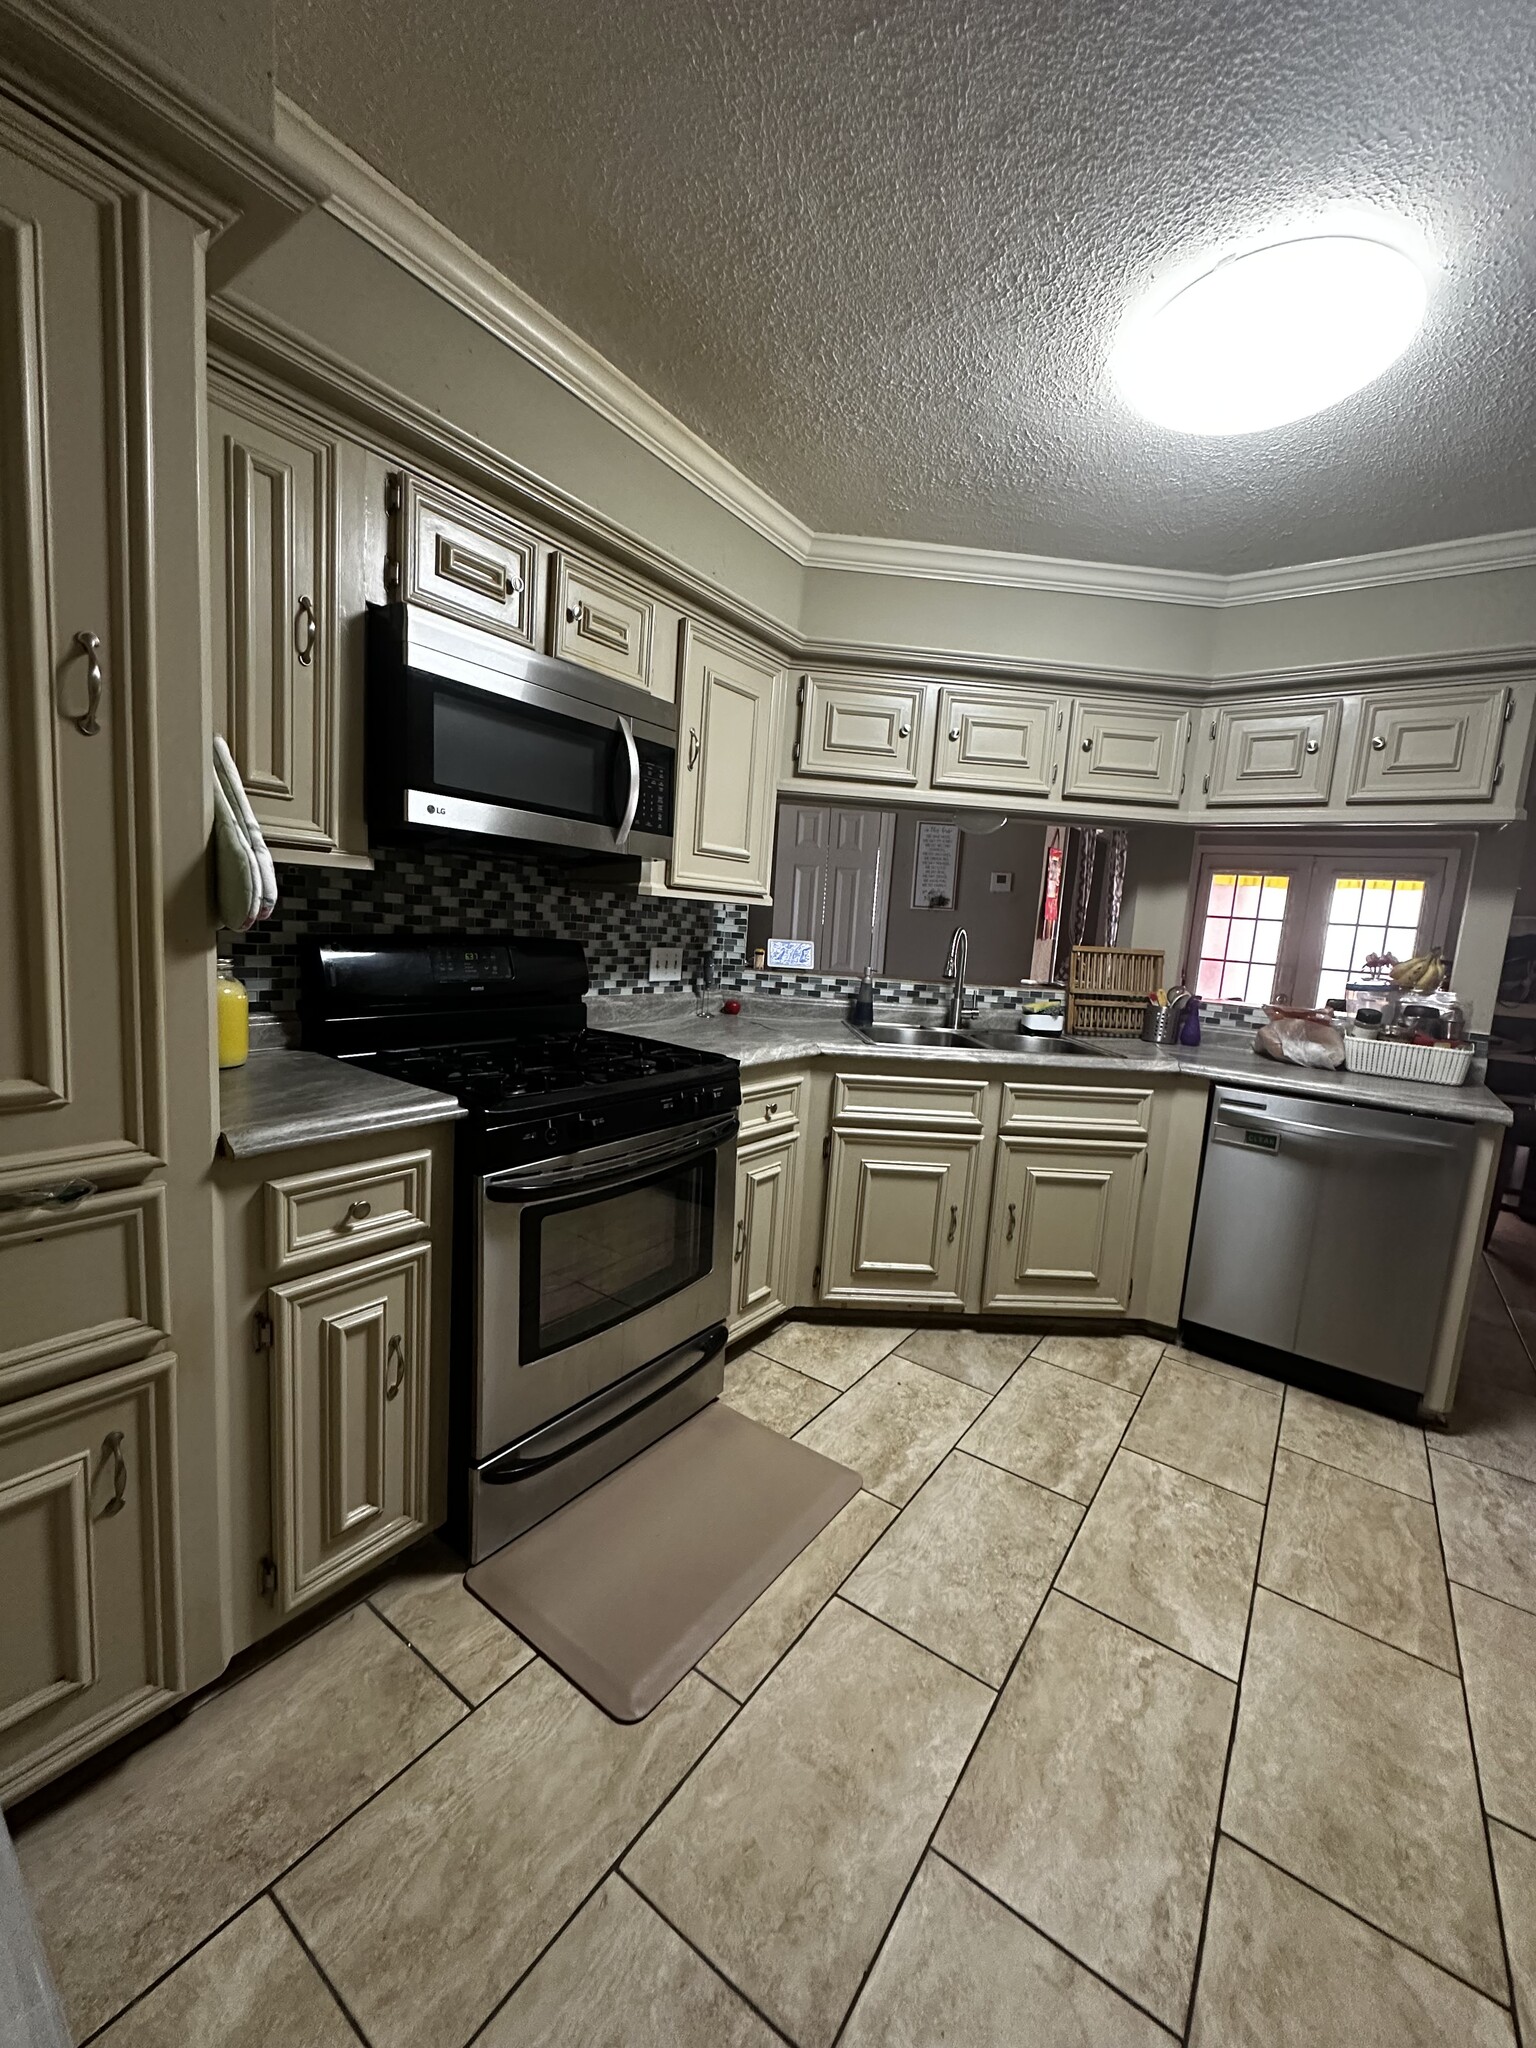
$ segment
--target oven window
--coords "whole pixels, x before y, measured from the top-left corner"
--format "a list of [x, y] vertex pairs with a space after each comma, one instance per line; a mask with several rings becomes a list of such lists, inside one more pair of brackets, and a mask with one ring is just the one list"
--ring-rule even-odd
[[525, 1214], [521, 1223], [523, 1287], [521, 1357], [525, 1365], [621, 1322], [705, 1276], [711, 1270], [717, 1159], [714, 1151], [642, 1182], [557, 1205], [543, 1205]]
[[512, 705], [438, 686], [433, 693], [433, 777], [436, 788], [521, 809], [600, 822], [618, 822], [614, 795], [615, 730], [544, 712], [522, 704]]

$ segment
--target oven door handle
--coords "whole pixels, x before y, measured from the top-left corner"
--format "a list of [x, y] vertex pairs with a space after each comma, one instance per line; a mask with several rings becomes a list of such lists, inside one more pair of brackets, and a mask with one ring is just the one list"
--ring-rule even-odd
[[487, 1179], [483, 1184], [484, 1197], [491, 1202], [515, 1204], [612, 1185], [616, 1187], [654, 1169], [709, 1154], [737, 1130], [735, 1115], [697, 1130], [684, 1144], [668, 1143], [619, 1156], [599, 1167], [581, 1166], [531, 1178]]
[[616, 849], [622, 849], [628, 841], [638, 807], [641, 781], [639, 757], [631, 719], [621, 713], [617, 719], [617, 732], [625, 747], [628, 771], [628, 790], [615, 841]]

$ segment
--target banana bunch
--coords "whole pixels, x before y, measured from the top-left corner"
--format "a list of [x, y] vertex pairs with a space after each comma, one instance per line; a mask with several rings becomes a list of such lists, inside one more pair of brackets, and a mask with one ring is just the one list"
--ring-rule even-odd
[[1393, 967], [1390, 972], [1390, 980], [1403, 991], [1431, 994], [1442, 985], [1447, 975], [1443, 955], [1436, 949], [1415, 956]]

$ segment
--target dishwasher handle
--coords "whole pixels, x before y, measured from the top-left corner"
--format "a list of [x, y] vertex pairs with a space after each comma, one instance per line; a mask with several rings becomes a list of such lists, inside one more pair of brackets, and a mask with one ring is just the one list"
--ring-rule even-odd
[[1216, 1122], [1237, 1129], [1248, 1125], [1281, 1133], [1289, 1132], [1344, 1142], [1429, 1152], [1453, 1152], [1456, 1148], [1451, 1142], [1372, 1131], [1369, 1135], [1303, 1120], [1283, 1118], [1252, 1110], [1238, 1110], [1225, 1106], [1217, 1111]]

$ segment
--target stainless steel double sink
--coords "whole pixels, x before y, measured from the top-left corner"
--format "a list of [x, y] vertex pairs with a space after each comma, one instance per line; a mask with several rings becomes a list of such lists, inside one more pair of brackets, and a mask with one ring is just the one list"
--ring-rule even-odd
[[1099, 1048], [1078, 1039], [1059, 1035], [1033, 1034], [1011, 1029], [992, 1031], [878, 1022], [870, 1026], [853, 1027], [859, 1036], [872, 1045], [942, 1049], [1003, 1051], [1027, 1058], [1078, 1057], [1107, 1057]]

